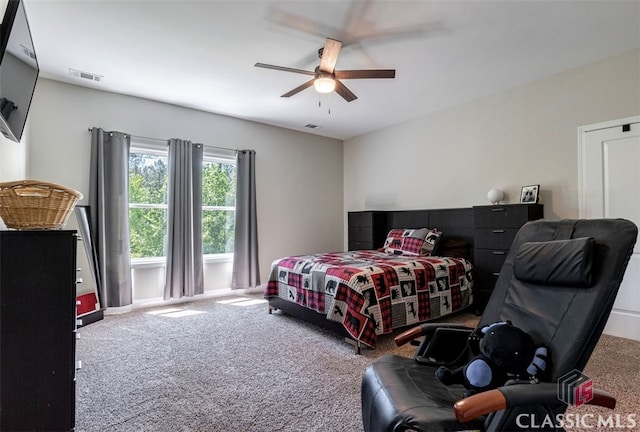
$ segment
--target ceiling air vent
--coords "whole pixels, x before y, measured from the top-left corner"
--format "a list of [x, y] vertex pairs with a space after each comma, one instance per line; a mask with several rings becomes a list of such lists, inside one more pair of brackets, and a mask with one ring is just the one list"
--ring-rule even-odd
[[84, 72], [70, 68], [69, 71], [69, 75], [72, 77], [85, 79], [90, 80], [96, 82], [102, 82], [104, 78], [103, 76], [94, 74], [92, 73]]
[[315, 129], [321, 127], [315, 124], [309, 123], [305, 125], [306, 128]]

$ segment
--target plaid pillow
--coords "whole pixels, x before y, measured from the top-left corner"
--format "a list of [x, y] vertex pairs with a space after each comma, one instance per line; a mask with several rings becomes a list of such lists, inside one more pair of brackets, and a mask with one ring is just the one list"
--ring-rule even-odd
[[433, 252], [442, 233], [434, 229], [430, 230], [425, 227], [420, 229], [394, 229], [389, 232], [382, 250], [387, 253], [396, 255], [415, 256], [428, 256]]
[[425, 245], [422, 249], [425, 251], [424, 256], [428, 256], [432, 255], [438, 244], [442, 236], [442, 232], [435, 229], [430, 229], [425, 237]]

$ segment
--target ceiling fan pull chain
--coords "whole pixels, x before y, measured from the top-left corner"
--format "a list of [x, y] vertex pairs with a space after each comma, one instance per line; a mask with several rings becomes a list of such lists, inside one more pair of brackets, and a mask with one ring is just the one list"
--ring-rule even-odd
[[[319, 97], [318, 103], [318, 107], [321, 108], [322, 108], [322, 101], [323, 97], [326, 97], [327, 100], [328, 101], [329, 95], [322, 95], [322, 93]], [[328, 102], [327, 102], [327, 112], [329, 116], [331, 113], [331, 108]]]
[[319, 96], [318, 103], [318, 107], [321, 108], [322, 108], [322, 102], [324, 97], [326, 104], [324, 105], [327, 105], [327, 113], [330, 114], [331, 114], [331, 108], [329, 103], [329, 99], [330, 95], [328, 94], [320, 94]]

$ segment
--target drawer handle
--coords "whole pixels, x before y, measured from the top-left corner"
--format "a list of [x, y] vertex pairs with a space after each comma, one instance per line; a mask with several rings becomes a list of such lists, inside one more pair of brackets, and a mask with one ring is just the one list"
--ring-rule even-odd
[[499, 272], [495, 272], [491, 274], [493, 274], [493, 276], [498, 276], [501, 274]]
[[505, 211], [505, 208], [498, 207], [496, 208], [492, 208], [492, 211], [495, 212]]
[[492, 251], [492, 254], [497, 255], [504, 255], [507, 253], [503, 251]]
[[497, 230], [492, 230], [492, 232], [497, 234], [502, 233], [506, 232], [505, 231], [504, 229], [495, 229]]

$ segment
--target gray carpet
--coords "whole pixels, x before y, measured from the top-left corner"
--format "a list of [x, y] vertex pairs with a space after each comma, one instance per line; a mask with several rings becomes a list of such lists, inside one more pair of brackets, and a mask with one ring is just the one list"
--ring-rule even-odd
[[[600, 417], [606, 422], [610, 416], [620, 426], [615, 430], [640, 430], [640, 400], [637, 395], [640, 388], [640, 374], [638, 369], [640, 364], [640, 341], [606, 335], [602, 335], [583, 373], [593, 380], [593, 386], [611, 393], [617, 399], [617, 404], [614, 410], [586, 405], [578, 407], [569, 407], [566, 414], [571, 414], [573, 422], [581, 422], [570, 431], [612, 430], [611, 427], [594, 428]], [[632, 416], [633, 420], [629, 422], [629, 416]]]
[[[84, 365], [77, 373], [76, 431], [296, 431], [362, 431], [360, 415], [360, 382], [363, 371], [378, 356], [391, 352], [409, 357], [413, 354], [413, 346], [395, 347], [391, 336], [380, 337], [377, 350], [364, 349], [363, 355], [355, 355], [353, 348], [331, 333], [284, 315], [267, 313], [267, 305], [249, 302], [224, 303], [214, 299], [173, 306], [179, 311], [162, 313], [163, 307], [110, 316], [79, 330], [81, 337], [77, 342], [77, 355]], [[591, 362], [586, 371], [593, 378], [595, 386], [607, 384], [608, 391], [621, 393], [623, 410], [639, 408], [632, 398], [639, 384], [636, 368], [640, 343], [605, 337], [596, 351], [594, 367]], [[474, 324], [477, 318], [470, 314], [460, 314], [442, 320]], [[633, 375], [621, 380], [615, 369], [630, 373], [633, 366]], [[624, 348], [627, 354], [618, 356], [611, 351]]]
[[[392, 340], [385, 337], [379, 350], [365, 350], [363, 355], [355, 356], [353, 347], [332, 334], [280, 314], [268, 315], [266, 303], [253, 305], [221, 304], [216, 299], [179, 305], [184, 311], [201, 313], [179, 317], [168, 314], [148, 314], [159, 309], [112, 316], [79, 330], [81, 337], [77, 342], [77, 355], [84, 365], [77, 373], [77, 431], [361, 431], [359, 391], [361, 375], [372, 359], [392, 349]], [[413, 351], [407, 347], [407, 356]]]

